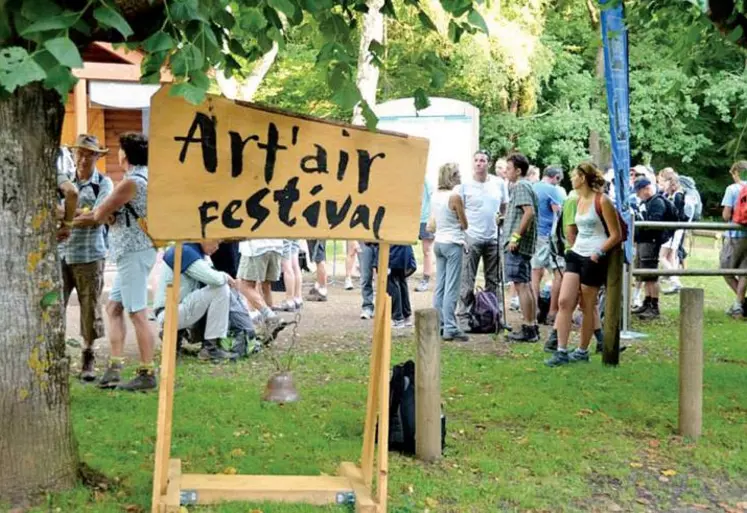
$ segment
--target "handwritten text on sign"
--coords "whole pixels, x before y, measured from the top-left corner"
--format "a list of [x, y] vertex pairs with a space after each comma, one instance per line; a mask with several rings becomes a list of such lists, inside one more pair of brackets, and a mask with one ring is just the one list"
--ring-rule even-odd
[[223, 98], [211, 96], [201, 106], [194, 106], [179, 98], [170, 96], [164, 87], [152, 99], [150, 129], [148, 217], [150, 235], [159, 240], [197, 240], [209, 238], [330, 238], [409, 243], [416, 240], [428, 148], [426, 139], [370, 132], [360, 127], [344, 126], [238, 104]]

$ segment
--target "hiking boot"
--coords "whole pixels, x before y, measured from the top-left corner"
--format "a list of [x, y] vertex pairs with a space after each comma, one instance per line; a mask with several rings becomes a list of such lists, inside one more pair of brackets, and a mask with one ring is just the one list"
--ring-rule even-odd
[[416, 293], [417, 292], [426, 292], [429, 288], [429, 280], [425, 278], [423, 278], [418, 284], [415, 288]]
[[95, 364], [95, 357], [93, 349], [84, 349], [82, 352], [82, 363], [81, 367], [80, 378], [82, 381], [89, 382], [95, 381], [96, 377]]
[[589, 363], [590, 359], [588, 351], [583, 351], [577, 348], [570, 353], [567, 353], [567, 356], [570, 363], [576, 363], [580, 362]]
[[374, 314], [373, 310], [368, 308], [363, 308], [365, 309], [362, 309], [360, 314], [360, 318], [364, 320], [369, 320], [373, 318]]
[[553, 329], [544, 346], [544, 351], [548, 353], [553, 353], [557, 351], [558, 345], [558, 337], [557, 330]]
[[457, 333], [443, 335], [442, 340], [447, 341], [468, 342], [469, 340], [469, 336], [462, 332], [455, 332]]
[[545, 364], [550, 367], [557, 367], [569, 364], [570, 362], [568, 353], [565, 351], [555, 351], [550, 359], [546, 360]]
[[226, 351], [220, 348], [216, 339], [204, 340], [203, 346], [198, 355], [198, 359], [202, 361], [211, 361], [214, 363], [218, 363], [224, 361], [235, 361], [239, 356], [235, 353]]
[[134, 392], [151, 390], [156, 388], [157, 384], [154, 369], [142, 367], [137, 370], [136, 377], [126, 383], [120, 385], [115, 388], [118, 390]]
[[111, 362], [111, 360], [104, 374], [101, 378], [98, 384], [98, 387], [104, 389], [112, 389], [117, 387], [121, 380], [121, 372], [123, 368], [123, 364], [119, 362]]
[[652, 320], [660, 318], [660, 312], [658, 307], [651, 304], [649, 304], [648, 308], [642, 312], [638, 313], [638, 318], [641, 320]]
[[319, 302], [325, 302], [329, 300], [326, 294], [322, 294], [318, 289], [314, 287], [309, 292], [306, 298], [306, 301]]
[[539, 340], [539, 336], [534, 326], [522, 324], [521, 330], [517, 332], [509, 334], [507, 337], [510, 342], [536, 342]]

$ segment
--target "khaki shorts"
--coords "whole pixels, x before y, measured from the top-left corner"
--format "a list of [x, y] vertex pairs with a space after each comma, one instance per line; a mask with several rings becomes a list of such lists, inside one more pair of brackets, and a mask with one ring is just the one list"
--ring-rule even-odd
[[723, 241], [723, 244], [720, 255], [720, 268], [725, 269], [747, 269], [747, 237], [737, 238], [726, 237]]
[[250, 256], [242, 255], [240, 261], [237, 276], [240, 279], [255, 282], [273, 282], [279, 280], [281, 273], [281, 254], [271, 251], [269, 251], [259, 256]]
[[534, 254], [531, 261], [531, 265], [532, 269], [544, 269], [553, 270], [558, 269], [562, 270], [565, 266], [565, 261], [563, 255], [557, 255], [553, 259], [551, 244], [549, 237], [538, 237]]

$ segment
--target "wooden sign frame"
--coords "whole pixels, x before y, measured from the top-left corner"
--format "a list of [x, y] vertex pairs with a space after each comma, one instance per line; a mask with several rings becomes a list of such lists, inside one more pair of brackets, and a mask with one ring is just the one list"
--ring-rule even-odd
[[[377, 276], [377, 294], [375, 308], [374, 329], [362, 450], [360, 467], [352, 462], [341, 462], [337, 476], [294, 476], [182, 474], [180, 459], [171, 458], [171, 448], [177, 332], [178, 300], [176, 292], [180, 287], [182, 252], [182, 244], [177, 242], [175, 250], [173, 283], [167, 287], [163, 345], [161, 361], [156, 447], [152, 499], [152, 513], [179, 513], [182, 504], [213, 504], [225, 501], [241, 501], [262, 502], [266, 501], [299, 502], [321, 505], [328, 504], [348, 504], [354, 501], [356, 513], [385, 513], [387, 509], [388, 478], [389, 372], [391, 362], [391, 298], [387, 295], [387, 272], [379, 272]], [[390, 244], [380, 243], [379, 248], [378, 269], [389, 269]], [[377, 465], [375, 465], [376, 426], [377, 418], [379, 423]]]

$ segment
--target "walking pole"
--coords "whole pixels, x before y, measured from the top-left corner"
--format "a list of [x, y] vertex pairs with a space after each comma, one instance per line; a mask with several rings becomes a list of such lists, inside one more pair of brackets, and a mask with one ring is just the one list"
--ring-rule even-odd
[[497, 274], [502, 306], [502, 317], [500, 320], [500, 326], [496, 325], [496, 334], [498, 334], [509, 329], [505, 321], [507, 314], [505, 296], [505, 289], [503, 279], [503, 268], [501, 246], [501, 241], [502, 221], [497, 227], [498, 262]]

